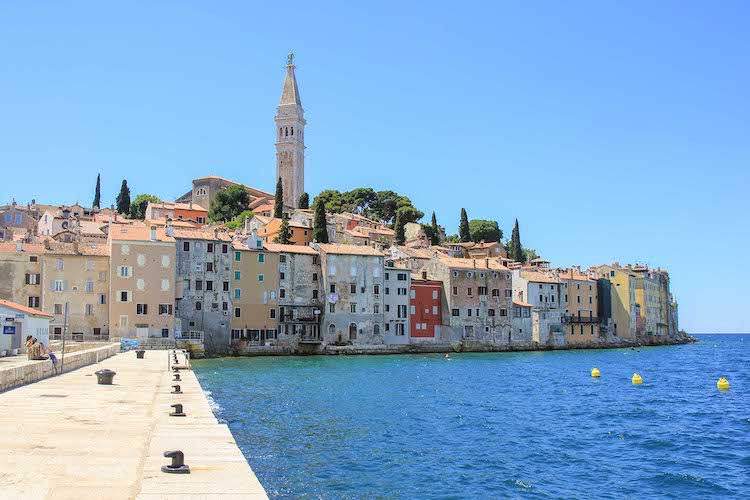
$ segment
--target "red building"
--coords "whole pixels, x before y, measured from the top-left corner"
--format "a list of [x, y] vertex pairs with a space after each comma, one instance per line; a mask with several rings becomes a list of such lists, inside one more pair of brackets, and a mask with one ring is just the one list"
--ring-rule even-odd
[[442, 282], [423, 279], [416, 279], [412, 278], [411, 283], [410, 306], [410, 333], [412, 338], [433, 340], [437, 337], [442, 320]]

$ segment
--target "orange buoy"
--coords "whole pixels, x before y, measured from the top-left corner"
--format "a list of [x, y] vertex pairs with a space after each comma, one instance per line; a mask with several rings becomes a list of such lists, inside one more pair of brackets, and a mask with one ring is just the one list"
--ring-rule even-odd
[[446, 354], [445, 357], [445, 359], [450, 359], [450, 355], [448, 354]]

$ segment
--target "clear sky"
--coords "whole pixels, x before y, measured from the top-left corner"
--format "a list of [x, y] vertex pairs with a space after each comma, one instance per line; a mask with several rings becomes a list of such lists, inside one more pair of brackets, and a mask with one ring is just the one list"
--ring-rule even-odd
[[456, 232], [461, 206], [474, 218], [497, 219], [508, 237], [515, 218], [519, 218], [522, 242], [559, 266], [638, 262], [669, 269], [680, 310], [681, 326], [691, 332], [750, 332], [746, 281], [740, 277], [750, 240], [748, 193], [750, 186], [750, 3], [742, 1], [408, 2], [244, 2], [140, 1], [119, 4], [97, 1], [35, 2], [7, 0], [0, 3], [0, 202], [92, 203], [96, 174], [101, 172], [103, 203], [112, 204], [124, 177], [135, 195], [146, 192], [171, 200], [189, 190], [191, 179], [212, 173], [272, 192], [275, 177], [274, 116], [283, 81], [286, 54], [293, 49], [306, 120], [306, 190], [313, 196], [323, 189], [386, 188], [408, 195], [428, 216], [433, 209], [450, 233]]

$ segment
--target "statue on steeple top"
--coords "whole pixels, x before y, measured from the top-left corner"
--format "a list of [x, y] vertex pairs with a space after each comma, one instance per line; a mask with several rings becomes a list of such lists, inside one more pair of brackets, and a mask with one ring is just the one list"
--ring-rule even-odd
[[287, 65], [293, 65], [294, 55], [294, 54], [291, 50], [287, 57]]

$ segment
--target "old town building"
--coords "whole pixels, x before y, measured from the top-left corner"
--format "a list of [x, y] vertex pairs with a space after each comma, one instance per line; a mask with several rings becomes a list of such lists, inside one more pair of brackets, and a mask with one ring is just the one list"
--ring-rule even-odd
[[554, 271], [544, 268], [522, 268], [513, 271], [513, 297], [516, 301], [531, 304], [533, 330], [532, 335], [533, 341], [543, 345], [560, 346], [565, 345], [565, 339], [562, 322], [561, 282]]
[[306, 124], [297, 83], [293, 61], [294, 56], [290, 52], [286, 67], [286, 75], [275, 121], [277, 130], [276, 155], [276, 179], [281, 179], [283, 188], [283, 205], [297, 209], [299, 198], [304, 193], [304, 169], [305, 157], [304, 128]]
[[[411, 276], [409, 270], [393, 267], [392, 262], [388, 262], [384, 272], [384, 287], [381, 291], [383, 300], [384, 326], [385, 344], [408, 344], [410, 340], [410, 320], [415, 311], [410, 312]], [[378, 296], [373, 298], [377, 300]]]
[[580, 269], [574, 268], [560, 271], [558, 276], [562, 284], [563, 305], [565, 310], [563, 318], [567, 344], [573, 345], [599, 342], [600, 338], [599, 331], [598, 299], [598, 291], [597, 282], [586, 274], [581, 273]]
[[[442, 341], [441, 330], [443, 315], [443, 287], [441, 281], [431, 280], [426, 279], [426, 270], [423, 274], [425, 278], [416, 278], [412, 274], [410, 286], [409, 316], [410, 320], [410, 343], [437, 343]], [[446, 340], [450, 341], [450, 335]]]
[[41, 310], [42, 284], [42, 277], [41, 262], [45, 247], [41, 244], [32, 244], [19, 242], [0, 242], [0, 298], [36, 309]]

